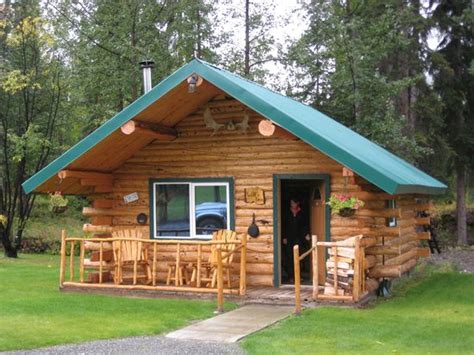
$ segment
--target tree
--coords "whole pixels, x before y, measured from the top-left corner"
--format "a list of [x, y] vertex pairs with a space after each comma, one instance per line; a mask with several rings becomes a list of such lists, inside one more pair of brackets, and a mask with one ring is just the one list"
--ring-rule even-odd
[[[267, 62], [277, 61], [277, 58], [272, 54], [275, 44], [275, 39], [272, 32], [276, 22], [274, 15], [274, 5], [268, 1], [257, 1], [243, 0], [241, 1], [227, 1], [223, 9], [225, 16], [231, 18], [240, 25], [233, 28], [232, 33], [222, 33], [227, 42], [222, 45], [221, 52], [226, 53], [222, 58], [223, 64], [231, 71], [238, 73], [247, 78], [263, 83], [268, 72], [264, 66]], [[215, 27], [220, 27], [218, 23], [214, 23]]]
[[474, 164], [474, 75], [471, 69], [474, 62], [474, 11], [472, 1], [468, 0], [441, 0], [431, 2], [433, 24], [439, 33], [441, 38], [438, 48], [432, 56], [433, 60], [432, 73], [434, 77], [434, 86], [442, 101], [443, 107], [443, 128], [436, 133], [444, 137], [452, 152], [452, 164], [448, 167], [455, 171], [456, 181], [456, 198], [458, 243], [462, 245], [467, 244], [467, 226], [465, 198], [466, 194], [466, 178], [468, 171], [472, 171]]
[[59, 114], [62, 85], [61, 75], [63, 67], [56, 50], [53, 39], [47, 30], [47, 24], [39, 15], [39, 8], [36, 1], [25, 1], [4, 4], [3, 17], [0, 23], [0, 45], [2, 49], [0, 60], [0, 125], [0, 170], [2, 179], [0, 189], [0, 213], [7, 217], [1, 231], [2, 243], [7, 257], [16, 257], [20, 246], [23, 232], [35, 200], [35, 195], [26, 195], [23, 191], [21, 185], [27, 177], [40, 170], [46, 164], [51, 153], [59, 147], [56, 138]]
[[302, 37], [289, 51], [287, 60], [297, 89], [288, 89], [289, 93], [331, 115], [370, 139], [412, 161], [430, 151], [415, 135], [417, 104], [423, 99], [420, 87], [427, 87], [423, 71], [427, 65], [423, 58], [423, 48], [422, 36], [427, 32], [427, 23], [420, 13], [418, 1], [401, 2], [397, 0], [378, 2], [355, 1], [337, 2], [329, 0], [312, 0], [302, 3], [308, 17], [309, 27]]
[[213, 10], [212, 3], [203, 0], [165, 1], [140, 0], [112, 1], [88, 0], [84, 1], [62, 0], [51, 0], [46, 3], [48, 11], [62, 40], [61, 44], [70, 59], [73, 80], [77, 89], [72, 91], [71, 99], [75, 101], [75, 105], [80, 121], [84, 123], [86, 134], [141, 95], [141, 77], [139, 62], [145, 59], [151, 59], [157, 62], [152, 74], [156, 83], [191, 59], [195, 54], [206, 60], [214, 60], [213, 43], [214, 36], [209, 19]]

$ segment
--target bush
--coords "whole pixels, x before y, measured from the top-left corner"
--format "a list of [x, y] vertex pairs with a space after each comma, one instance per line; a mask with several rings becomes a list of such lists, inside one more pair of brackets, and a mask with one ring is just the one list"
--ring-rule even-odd
[[[436, 234], [437, 239], [440, 244], [445, 247], [451, 247], [457, 245], [457, 222], [456, 211], [452, 209], [443, 209], [434, 214], [432, 219], [433, 223], [434, 230]], [[469, 244], [474, 244], [474, 209], [470, 208], [467, 211], [468, 239]]]

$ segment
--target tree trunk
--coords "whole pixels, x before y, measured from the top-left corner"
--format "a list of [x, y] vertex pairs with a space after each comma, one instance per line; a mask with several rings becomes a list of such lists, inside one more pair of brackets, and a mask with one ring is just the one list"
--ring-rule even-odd
[[456, 200], [457, 220], [457, 229], [458, 245], [467, 245], [467, 222], [465, 200], [465, 165], [461, 162], [456, 163], [456, 194], [457, 196]]
[[2, 237], [2, 244], [4, 249], [4, 253], [6, 257], [15, 258], [19, 257], [18, 256], [17, 249], [13, 246], [9, 237], [10, 237], [9, 229], [2, 229], [1, 233]]
[[245, 0], [245, 43], [244, 64], [244, 74], [247, 78], [248, 77], [250, 73], [250, 37], [249, 39], [250, 33], [250, 26], [249, 9], [250, 3], [249, 5], [249, 0]]

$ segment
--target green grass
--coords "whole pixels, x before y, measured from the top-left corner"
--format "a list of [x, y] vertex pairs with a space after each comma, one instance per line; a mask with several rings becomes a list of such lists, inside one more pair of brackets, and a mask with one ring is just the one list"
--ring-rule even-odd
[[398, 296], [390, 300], [381, 302], [368, 309], [348, 309], [328, 307], [304, 311], [300, 317], [293, 316], [276, 325], [251, 336], [243, 342], [243, 348], [251, 354], [282, 354], [293, 353], [300, 354], [323, 353], [417, 353], [421, 354], [434, 353], [474, 353], [474, 275], [452, 273], [434, 273], [427, 278], [411, 280], [398, 291]]
[[215, 301], [168, 300], [164, 299], [145, 299], [66, 293], [58, 292], [58, 267], [59, 261], [58, 256], [26, 254], [15, 260], [0, 257], [0, 351], [33, 348], [99, 339], [142, 335], [157, 334], [181, 327], [193, 320], [201, 319], [211, 316], [215, 308]]

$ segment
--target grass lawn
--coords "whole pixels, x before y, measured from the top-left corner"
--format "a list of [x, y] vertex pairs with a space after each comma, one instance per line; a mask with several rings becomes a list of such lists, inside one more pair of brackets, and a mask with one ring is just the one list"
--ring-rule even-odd
[[461, 353], [474, 353], [474, 275], [452, 273], [435, 273], [422, 280], [410, 280], [397, 291], [398, 295], [393, 299], [381, 302], [368, 309], [348, 309], [329, 307], [304, 311], [300, 317], [292, 317], [274, 326], [253, 335], [243, 341], [243, 348], [251, 354], [281, 354], [296, 353], [300, 354], [323, 353]]
[[0, 351], [41, 347], [59, 344], [118, 337], [155, 334], [178, 328], [193, 320], [201, 319], [211, 316], [216, 306], [215, 301], [202, 301], [146, 299], [64, 293], [58, 292], [58, 268], [59, 260], [57, 256], [25, 254], [16, 260], [0, 257]]

